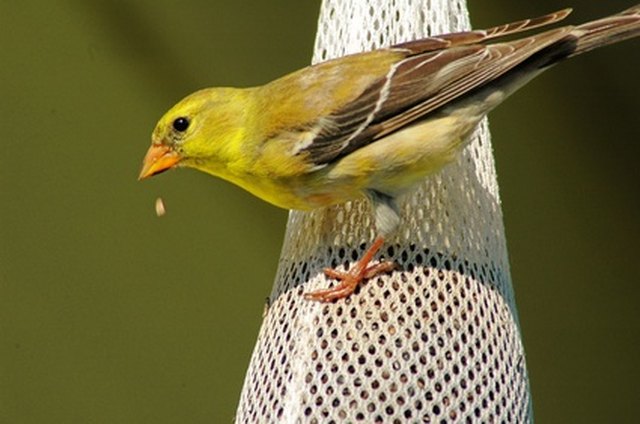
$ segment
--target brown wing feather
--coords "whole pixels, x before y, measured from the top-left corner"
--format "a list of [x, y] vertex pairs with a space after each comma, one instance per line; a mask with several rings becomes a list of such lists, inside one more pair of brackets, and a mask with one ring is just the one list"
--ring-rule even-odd
[[[570, 26], [538, 35], [510, 42], [485, 46], [477, 54], [473, 56], [474, 62], [469, 64], [452, 63], [452, 70], [446, 70], [440, 71], [448, 74], [446, 83], [434, 88], [424, 100], [411, 106], [401, 113], [394, 113], [390, 110], [387, 115], [388, 119], [376, 119], [365, 135], [370, 137], [374, 140], [382, 137], [405, 126], [439, 108], [453, 100], [487, 83], [495, 80], [543, 49], [563, 38], [571, 30]], [[410, 88], [417, 89], [414, 85]]]
[[547, 66], [559, 60], [605, 44], [636, 36], [640, 33], [640, 6], [635, 6], [619, 14], [575, 27], [570, 26], [553, 29], [531, 36], [511, 41], [486, 44], [491, 41], [523, 31], [545, 26], [563, 20], [572, 9], [566, 9], [537, 18], [520, 21], [487, 29], [449, 34], [399, 44], [390, 48], [395, 53], [401, 53], [400, 59], [389, 67], [389, 72], [366, 88], [362, 94], [318, 122], [309, 123], [317, 136], [297, 152], [318, 166], [324, 166], [376, 140], [425, 118], [429, 114], [472, 91], [495, 81], [516, 68], [531, 71]]
[[404, 49], [408, 50], [413, 54], [419, 54], [427, 52], [456, 46], [474, 44], [486, 42], [499, 37], [507, 36], [556, 23], [564, 19], [572, 12], [572, 8], [567, 8], [543, 16], [527, 19], [482, 30], [475, 30], [446, 34], [407, 42], [396, 45], [390, 48]]
[[[359, 97], [328, 116], [314, 140], [298, 153], [308, 155], [310, 161], [317, 165], [327, 164], [369, 143], [401, 128], [421, 118], [450, 101], [504, 74], [535, 53], [560, 39], [570, 31], [571, 27], [565, 27], [511, 42], [487, 45], [460, 43], [456, 46], [443, 49], [411, 54], [394, 65], [387, 75], [368, 87]], [[501, 34], [512, 33], [508, 24]], [[490, 34], [498, 34], [500, 30], [492, 29]]]

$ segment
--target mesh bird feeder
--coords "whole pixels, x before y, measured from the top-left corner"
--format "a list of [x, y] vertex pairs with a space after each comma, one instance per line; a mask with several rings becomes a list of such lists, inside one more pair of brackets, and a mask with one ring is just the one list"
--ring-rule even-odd
[[[531, 422], [532, 415], [527, 373], [507, 255], [502, 215], [487, 123], [480, 126], [458, 160], [399, 200], [403, 219], [397, 232], [389, 237], [377, 258], [397, 262], [398, 270], [368, 280], [349, 298], [326, 304], [303, 299], [303, 293], [330, 285], [322, 270], [326, 267], [348, 268], [360, 257], [376, 236], [370, 209], [365, 200], [308, 212], [291, 211], [273, 291], [246, 376], [236, 417], [237, 423], [300, 422], [318, 423], [345, 422], [382, 423]], [[464, 0], [325, 0], [321, 7], [313, 63], [436, 34], [466, 30], [470, 25]]]

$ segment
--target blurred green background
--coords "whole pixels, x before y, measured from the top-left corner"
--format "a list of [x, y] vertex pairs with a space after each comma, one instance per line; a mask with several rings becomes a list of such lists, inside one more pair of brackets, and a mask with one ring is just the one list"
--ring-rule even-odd
[[[22, 2], [0, 1], [1, 94], [0, 219], [0, 423], [206, 423], [231, 421], [276, 268], [287, 215], [228, 184], [192, 170], [172, 172], [142, 183], [135, 181], [156, 119], [184, 94], [209, 85], [258, 85], [309, 63], [320, 3], [296, 1], [92, 1]], [[632, 41], [585, 55], [560, 66], [529, 85], [492, 115], [491, 122], [514, 282], [527, 353], [536, 415], [539, 422], [631, 422], [637, 415], [640, 347], [638, 240], [640, 233], [640, 42]], [[574, 6], [573, 24], [630, 7], [626, 1], [593, 2], [588, 0], [520, 2], [469, 1], [475, 27], [484, 27]], [[168, 215], [157, 219], [153, 207], [156, 196], [164, 197]]]

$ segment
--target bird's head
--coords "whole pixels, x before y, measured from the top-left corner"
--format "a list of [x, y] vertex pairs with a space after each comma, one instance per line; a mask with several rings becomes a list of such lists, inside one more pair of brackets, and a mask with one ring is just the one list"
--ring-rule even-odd
[[209, 88], [191, 94], [172, 107], [158, 122], [152, 134], [152, 143], [145, 156], [139, 178], [144, 179], [175, 167], [182, 166], [200, 169], [206, 172], [219, 175], [234, 157], [237, 157], [237, 150], [246, 131], [246, 116], [250, 98], [249, 89], [217, 88]]

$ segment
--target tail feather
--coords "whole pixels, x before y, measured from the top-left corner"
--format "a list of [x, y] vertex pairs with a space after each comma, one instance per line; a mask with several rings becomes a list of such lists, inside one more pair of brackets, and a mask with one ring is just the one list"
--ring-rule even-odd
[[577, 26], [570, 34], [576, 38], [576, 43], [574, 49], [567, 57], [571, 57], [599, 47], [619, 42], [634, 37], [640, 36], [640, 5], [637, 5], [617, 14]]

